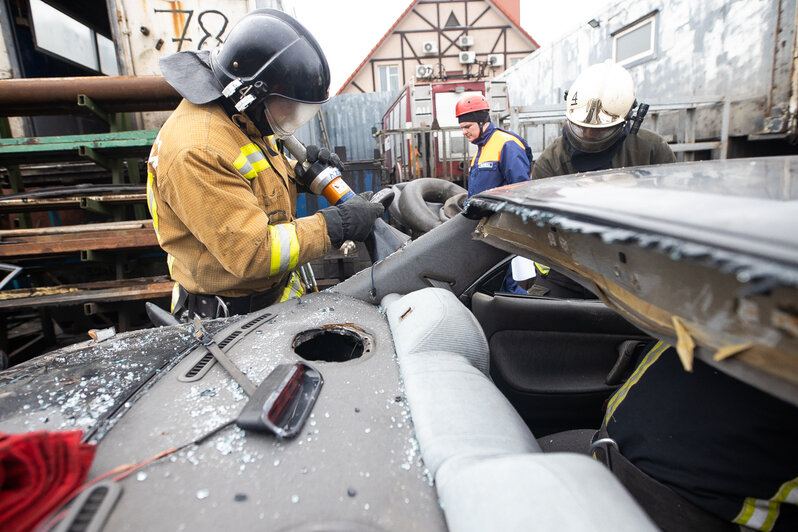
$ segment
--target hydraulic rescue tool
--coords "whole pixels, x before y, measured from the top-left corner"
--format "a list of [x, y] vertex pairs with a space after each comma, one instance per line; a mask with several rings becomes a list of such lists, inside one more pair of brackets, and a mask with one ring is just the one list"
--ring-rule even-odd
[[[323, 196], [331, 205], [341, 205], [356, 195], [342, 177], [341, 171], [332, 164], [326, 164], [327, 157], [313, 157], [313, 162], [308, 161], [308, 149], [297, 139], [292, 135], [287, 137], [281, 137], [285, 147], [297, 161], [297, 165], [302, 165], [305, 171], [302, 175], [307, 177], [301, 181], [312, 193]], [[377, 218], [373, 229], [364, 242], [372, 262], [377, 262], [400, 248], [410, 237], [387, 224], [383, 219]], [[375, 193], [370, 202], [381, 203], [387, 209], [394, 197], [394, 193], [388, 188]]]
[[339, 205], [354, 197], [354, 193], [342, 178], [341, 171], [334, 166], [327, 166], [319, 159], [312, 163], [308, 162], [307, 148], [297, 139], [293, 135], [282, 138], [285, 146], [297, 161], [297, 164], [302, 164], [305, 170], [313, 170], [305, 175], [316, 176], [308, 183], [302, 183], [314, 194], [322, 196], [332, 205]]

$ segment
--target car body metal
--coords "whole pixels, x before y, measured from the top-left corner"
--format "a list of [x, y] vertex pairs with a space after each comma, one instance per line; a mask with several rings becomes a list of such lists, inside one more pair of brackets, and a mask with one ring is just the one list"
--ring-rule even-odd
[[[469, 200], [464, 215], [455, 217], [329, 291], [282, 303], [242, 317], [208, 321], [203, 324], [223, 351], [254, 384], [263, 381], [274, 366], [302, 359], [322, 373], [325, 383], [309, 419], [296, 439], [284, 440], [268, 434], [247, 433], [233, 424], [247, 398], [236, 382], [195, 338], [190, 324], [125, 333], [102, 342], [90, 341], [61, 349], [0, 373], [0, 432], [81, 429], [98, 447], [90, 479], [126, 464], [145, 464], [124, 480], [122, 497], [104, 518], [107, 530], [214, 529], [232, 525], [243, 529], [296, 530], [446, 530], [447, 520], [420, 452], [397, 361], [393, 336], [380, 304], [384, 296], [433, 286], [451, 291], [468, 306], [488, 277], [502, 277], [510, 252], [553, 265], [600, 296], [601, 300], [647, 333], [679, 345], [686, 365], [696, 355], [741, 379], [798, 405], [798, 368], [796, 348], [798, 301], [798, 192], [791, 182], [798, 158], [775, 158], [634, 168], [542, 180], [485, 192]], [[526, 300], [562, 304], [507, 295], [510, 305], [523, 305]]]

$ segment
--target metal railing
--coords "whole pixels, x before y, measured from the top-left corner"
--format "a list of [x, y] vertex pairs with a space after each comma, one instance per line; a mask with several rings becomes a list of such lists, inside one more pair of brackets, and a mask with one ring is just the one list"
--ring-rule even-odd
[[452, 138], [452, 132], [460, 133], [460, 128], [456, 126], [449, 126], [436, 129], [428, 127], [415, 127], [379, 131], [379, 140], [381, 159], [386, 162], [386, 144], [390, 145], [390, 168], [396, 174], [392, 181], [396, 182], [407, 181], [421, 177], [441, 178], [450, 181], [465, 180], [472, 156], [475, 150], [465, 137]]

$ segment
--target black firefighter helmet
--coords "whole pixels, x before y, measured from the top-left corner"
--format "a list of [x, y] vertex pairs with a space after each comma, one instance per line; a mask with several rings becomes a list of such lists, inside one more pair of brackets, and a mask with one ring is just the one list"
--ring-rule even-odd
[[274, 133], [281, 137], [291, 135], [314, 115], [329, 96], [330, 73], [327, 61], [315, 38], [297, 21], [281, 11], [272, 9], [258, 9], [247, 14], [230, 31], [223, 45], [211, 51], [181, 52], [161, 59], [161, 67], [165, 78], [184, 97], [193, 103], [200, 105], [223, 97], [226, 110], [232, 113], [243, 113], [253, 121], [262, 134]]

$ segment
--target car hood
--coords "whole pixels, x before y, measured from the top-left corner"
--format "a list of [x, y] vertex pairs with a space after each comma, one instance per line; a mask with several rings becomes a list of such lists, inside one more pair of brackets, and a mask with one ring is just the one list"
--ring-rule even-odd
[[304, 360], [323, 375], [323, 389], [298, 437], [283, 440], [271, 434], [242, 430], [233, 423], [248, 400], [241, 387], [195, 338], [192, 324], [127, 333], [102, 342], [83, 342], [19, 365], [0, 374], [0, 432], [84, 430], [84, 440], [98, 445], [89, 478], [96, 479], [126, 464], [145, 465], [119, 483], [121, 494], [104, 517], [107, 530], [217, 530], [232, 524], [244, 530], [444, 530], [446, 525], [430, 477], [421, 459], [395, 358], [391, 332], [385, 317], [376, 306], [341, 294], [314, 293], [241, 317], [203, 322], [218, 346], [253, 383], [261, 383], [277, 365]]
[[685, 368], [689, 370], [695, 355], [744, 380], [798, 405], [798, 230], [798, 188], [791, 177], [798, 172], [798, 156], [649, 166], [543, 179], [491, 190], [471, 198], [466, 206], [465, 216], [482, 219], [473, 236], [491, 245], [551, 265], [597, 294], [603, 301], [649, 333], [676, 345]]

